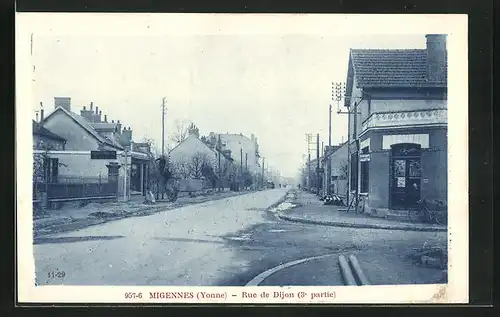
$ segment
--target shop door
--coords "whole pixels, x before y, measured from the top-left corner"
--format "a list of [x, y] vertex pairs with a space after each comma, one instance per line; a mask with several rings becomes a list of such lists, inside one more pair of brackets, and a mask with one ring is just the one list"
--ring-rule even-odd
[[392, 171], [391, 184], [391, 209], [406, 209], [414, 207], [421, 197], [421, 171], [420, 146], [417, 144], [397, 144], [392, 146], [392, 162], [391, 167]]

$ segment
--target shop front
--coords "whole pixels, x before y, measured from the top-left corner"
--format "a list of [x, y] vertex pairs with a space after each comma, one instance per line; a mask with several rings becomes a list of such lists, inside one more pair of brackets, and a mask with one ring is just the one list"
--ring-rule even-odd
[[357, 157], [351, 157], [351, 161], [356, 161], [356, 168], [352, 168], [351, 173], [357, 173], [357, 181], [353, 184], [360, 195], [366, 196], [365, 211], [370, 212], [382, 210], [406, 210], [415, 207], [419, 199], [447, 201], [447, 137], [446, 128], [421, 128], [403, 132], [391, 131], [370, 131], [362, 136]]

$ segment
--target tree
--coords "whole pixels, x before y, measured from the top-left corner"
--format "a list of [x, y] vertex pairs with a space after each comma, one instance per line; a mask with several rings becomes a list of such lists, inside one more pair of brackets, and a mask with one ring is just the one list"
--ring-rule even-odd
[[[45, 193], [43, 201], [43, 206], [46, 207], [48, 206], [48, 195], [47, 195], [50, 177], [51, 166], [54, 162], [48, 153], [55, 148], [49, 144], [44, 144], [41, 142], [37, 146], [39, 150], [44, 151], [40, 153], [34, 153], [33, 158], [33, 175], [32, 180], [35, 187], [35, 193], [36, 197], [41, 191]], [[57, 160], [57, 167], [67, 167], [67, 165]], [[44, 184], [43, 191], [38, 187], [39, 183]]]
[[203, 175], [202, 171], [205, 166], [206, 169], [206, 165], [210, 164], [211, 163], [206, 153], [198, 152], [191, 157], [190, 163], [191, 177], [198, 179], [202, 177]]
[[348, 177], [348, 167], [347, 160], [346, 162], [345, 160], [341, 162], [340, 167], [340, 173], [339, 178], [342, 179], [347, 179]]
[[177, 161], [172, 164], [172, 171], [174, 175], [183, 179], [189, 179], [191, 175], [191, 171], [190, 162], [182, 160], [178, 161]]
[[190, 122], [186, 120], [176, 120], [175, 123], [175, 131], [172, 136], [171, 139], [175, 144], [179, 144], [180, 143], [186, 139], [188, 135], [189, 129], [191, 122]]

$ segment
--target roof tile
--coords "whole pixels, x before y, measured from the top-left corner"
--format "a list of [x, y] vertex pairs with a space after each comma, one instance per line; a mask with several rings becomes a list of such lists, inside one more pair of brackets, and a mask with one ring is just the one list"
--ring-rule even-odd
[[[425, 49], [386, 50], [382, 49], [351, 49], [351, 56], [355, 75], [357, 79], [358, 86], [363, 87], [446, 87], [446, 80], [442, 82], [431, 82], [427, 80], [426, 71], [427, 73], [427, 58]], [[446, 76], [447, 70], [445, 66], [444, 72]]]

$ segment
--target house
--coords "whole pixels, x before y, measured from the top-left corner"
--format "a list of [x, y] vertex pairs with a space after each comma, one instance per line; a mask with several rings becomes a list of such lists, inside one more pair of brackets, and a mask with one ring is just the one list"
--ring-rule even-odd
[[249, 138], [241, 133], [239, 134], [231, 134], [229, 133], [219, 134], [211, 132], [209, 135], [209, 139], [214, 140], [220, 139], [222, 144], [222, 150], [230, 150], [235, 160], [236, 165], [243, 171], [248, 171], [255, 180], [262, 174], [261, 165], [259, 162], [260, 156], [257, 137], [253, 134]]
[[39, 123], [34, 120], [32, 122], [33, 148], [35, 150], [65, 150], [66, 139], [52, 132], [45, 128]]
[[217, 187], [217, 180], [221, 181], [226, 180], [225, 184], [218, 184], [226, 188], [229, 182], [234, 181], [235, 171], [234, 160], [231, 156], [231, 151], [226, 149], [219, 150], [219, 146], [213, 147], [200, 139], [199, 130], [195, 125], [190, 125], [187, 138], [174, 147], [169, 153], [169, 158], [174, 176], [185, 180], [189, 179], [193, 180], [207, 180], [203, 185], [201, 181], [195, 182], [191, 181], [192, 186], [200, 189], [204, 186]]
[[371, 212], [404, 210], [415, 206], [419, 199], [447, 201], [447, 64], [446, 35], [430, 34], [426, 36], [426, 49], [375, 50], [371, 49], [350, 49], [346, 88], [345, 106], [349, 109], [349, 187], [353, 193], [365, 196], [365, 211]]
[[[88, 110], [84, 105], [79, 115], [72, 110], [71, 97], [54, 97], [54, 110], [46, 117], [42, 116], [39, 125], [65, 139], [64, 149], [54, 150], [49, 151], [50, 157], [57, 158], [62, 165], [59, 169], [59, 181], [94, 183], [109, 179], [118, 183], [117, 196], [127, 199], [131, 193], [146, 194], [147, 182], [147, 170], [150, 159], [149, 149], [144, 149], [143, 145], [132, 142], [132, 131], [130, 127], [123, 127], [119, 120], [108, 122], [106, 114], [102, 118], [102, 112], [91, 103]], [[110, 151], [111, 157], [95, 156], [104, 151]]]
[[[325, 147], [325, 154], [322, 159], [323, 173], [323, 188], [326, 190], [328, 186], [328, 180], [330, 180], [330, 192], [344, 198], [347, 194], [348, 183], [347, 176], [348, 147], [348, 142], [344, 142], [344, 143], [330, 147], [328, 146]], [[328, 165], [328, 160], [330, 161], [330, 165]], [[329, 173], [331, 177], [327, 177]]]

